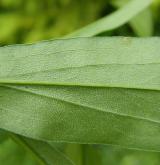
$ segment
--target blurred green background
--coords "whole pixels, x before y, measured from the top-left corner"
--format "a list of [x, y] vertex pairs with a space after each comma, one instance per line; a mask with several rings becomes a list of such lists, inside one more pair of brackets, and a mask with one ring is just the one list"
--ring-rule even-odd
[[[129, 0], [0, 0], [0, 44], [2, 45], [18, 43], [32, 43], [37, 41], [60, 37], [71, 32], [88, 24], [114, 11], [118, 8], [126, 4]], [[102, 34], [103, 35], [111, 36], [112, 35], [139, 36], [143, 36], [160, 35], [160, 0], [154, 0], [154, 1], [151, 7], [147, 9], [142, 13], [138, 15], [135, 19], [133, 19], [127, 24], [113, 31]]]
[[[58, 38], [63, 36], [96, 20], [113, 12], [127, 3], [130, 0], [0, 0], [0, 44], [1, 46], [9, 44], [26, 43], [32, 43], [43, 40], [54, 38]], [[160, 153], [140, 151], [118, 148], [120, 147], [116, 147], [97, 145], [62, 144], [54, 144], [64, 153], [70, 157], [74, 161], [76, 165], [148, 165], [160, 165]], [[147, 9], [131, 20], [130, 22], [115, 30], [100, 34], [100, 36], [137, 36], [141, 37], [156, 36], [160, 36], [160, 0], [154, 0], [153, 4]], [[37, 165], [39, 164], [32, 154], [20, 145], [16, 143], [11, 139], [1, 134], [0, 141], [0, 165]]]

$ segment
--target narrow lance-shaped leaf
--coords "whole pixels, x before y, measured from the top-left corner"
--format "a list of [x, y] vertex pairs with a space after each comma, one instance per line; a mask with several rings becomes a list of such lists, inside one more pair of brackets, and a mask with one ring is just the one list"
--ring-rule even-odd
[[143, 39], [124, 37], [114, 37], [110, 38], [97, 37], [93, 38], [85, 38], [62, 40], [48, 41], [30, 45], [22, 45], [3, 47], [0, 50], [0, 84], [23, 84], [56, 85], [85, 86], [111, 87], [136, 88], [160, 90], [159, 77], [160, 59], [158, 51], [160, 46], [160, 39], [158, 38]]
[[93, 22], [94, 23], [88, 25], [83, 28], [72, 33], [66, 36], [65, 38], [72, 37], [87, 37], [94, 36], [105, 31], [112, 30], [126, 23], [150, 5], [153, 1], [154, 0], [131, 0], [130, 2], [125, 5], [125, 6], [113, 13], [108, 16], [105, 17], [98, 20], [99, 21]]
[[30, 137], [46, 141], [88, 143], [98, 143], [120, 145], [132, 148], [139, 148], [147, 150], [154, 150], [159, 151], [160, 142], [159, 138], [160, 134], [159, 130], [160, 114], [160, 75], [160, 58], [159, 54], [160, 44], [160, 39], [156, 38], [144, 39], [116, 37], [110, 38], [99, 38], [85, 38], [64, 40], [50, 41], [32, 45], [21, 45], [5, 47], [0, 48], [0, 122], [0, 127], [13, 132]]
[[63, 154], [57, 149], [53, 146], [50, 145], [45, 142], [35, 140], [20, 136], [14, 134], [10, 134], [10, 135], [16, 142], [20, 144], [25, 148], [31, 152], [37, 160], [38, 163], [42, 165], [73, 165], [73, 163]]
[[[153, 34], [153, 21], [152, 14], [154, 13], [152, 13], [150, 8], [149, 7], [147, 8], [146, 9], [142, 11], [137, 15], [129, 21], [129, 23], [134, 31], [136, 35], [143, 37], [148, 36], [152, 36]], [[125, 5], [125, 4], [129, 2], [129, 0], [112, 0], [111, 3], [116, 7], [121, 7]]]

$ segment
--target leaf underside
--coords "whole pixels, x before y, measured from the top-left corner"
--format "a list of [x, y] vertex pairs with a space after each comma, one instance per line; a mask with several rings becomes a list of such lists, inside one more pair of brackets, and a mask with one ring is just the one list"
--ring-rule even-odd
[[29, 137], [45, 141], [65, 142], [86, 143], [97, 143], [119, 145], [131, 148], [135, 148], [159, 151], [159, 146], [160, 142], [159, 138], [160, 134], [159, 130], [160, 114], [160, 59], [159, 53], [160, 45], [160, 38], [152, 38], [144, 39], [119, 37], [105, 38], [93, 37], [95, 38], [64, 39], [64, 40], [47, 41], [31, 45], [23, 45], [9, 46], [0, 48], [0, 127], [7, 130]]

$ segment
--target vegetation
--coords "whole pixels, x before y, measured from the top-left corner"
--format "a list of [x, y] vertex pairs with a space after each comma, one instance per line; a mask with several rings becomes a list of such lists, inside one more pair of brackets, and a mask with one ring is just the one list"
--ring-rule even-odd
[[[85, 165], [160, 165], [159, 129], [160, 117], [159, 111], [160, 107], [160, 57], [159, 53], [160, 49], [160, 38], [150, 36], [159, 36], [160, 32], [160, 0], [152, 0], [76, 0], [28, 0], [24, 1], [20, 0], [1, 0], [0, 5], [0, 22], [1, 26], [0, 39], [0, 62], [0, 164], [7, 165], [13, 164], [18, 165]], [[11, 44], [19, 44], [17, 45], [5, 46]]]

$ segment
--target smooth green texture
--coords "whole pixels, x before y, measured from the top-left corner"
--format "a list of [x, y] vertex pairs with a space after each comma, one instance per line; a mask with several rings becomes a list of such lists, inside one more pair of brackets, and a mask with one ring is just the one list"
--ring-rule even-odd
[[100, 18], [101, 17], [101, 13], [108, 4], [109, 0], [94, 0], [24, 0], [0, 0], [0, 10], [1, 8], [0, 17], [0, 45], [5, 45], [19, 43], [31, 43], [46, 39], [54, 38], [58, 38], [72, 32], [76, 29], [78, 29]]
[[85, 155], [84, 150], [85, 146], [89, 146], [85, 144], [68, 143], [63, 143], [51, 142], [49, 144], [52, 146], [56, 147], [57, 149], [63, 153], [70, 159], [74, 162], [75, 165], [84, 165], [85, 163]]
[[97, 21], [90, 24], [89, 25], [68, 35], [67, 34], [67, 38], [70, 37], [87, 37], [94, 36], [105, 31], [113, 30], [114, 29], [121, 26], [127, 22], [135, 16], [142, 11], [147, 7], [154, 1], [152, 0], [132, 0], [123, 7], [122, 8], [115, 12], [110, 15], [100, 19]]
[[38, 160], [39, 164], [46, 165], [73, 165], [73, 164], [66, 156], [53, 146], [50, 145], [45, 142], [35, 140], [19, 136], [15, 135], [11, 135], [12, 138], [17, 142], [22, 145], [34, 155]]
[[[159, 146], [159, 138], [160, 134], [159, 130], [160, 84], [160, 58], [159, 54], [160, 42], [160, 38], [152, 38], [144, 39], [119, 37], [107, 38], [85, 38], [64, 40], [50, 41], [27, 46], [23, 45], [4, 47], [0, 49], [1, 57], [0, 61], [1, 71], [1, 75], [0, 82], [2, 83], [0, 89], [0, 127], [7, 130], [29, 137], [46, 141], [86, 143], [98, 143], [119, 145], [131, 148], [160, 151]], [[19, 85], [22, 83], [28, 83], [28, 85]], [[48, 81], [50, 85], [47, 85]]]
[[8, 137], [6, 131], [5, 131], [1, 129], [0, 130], [0, 144], [4, 142], [4, 141], [8, 139]]
[[153, 31], [154, 27], [152, 15], [151, 11], [149, 8], [147, 9], [142, 12], [137, 16], [130, 21], [130, 24], [134, 30], [137, 35], [141, 37], [151, 36], [153, 35]]
[[[159, 165], [160, 159], [160, 154], [158, 151], [157, 153], [153, 152], [146, 152], [142, 151], [134, 150], [125, 149], [120, 147], [106, 146], [92, 146], [88, 147], [88, 152], [89, 150], [89, 148], [92, 152], [95, 151], [101, 155], [102, 162], [101, 165], [137, 165]], [[89, 158], [92, 159], [92, 158], [93, 157]]]
[[[151, 9], [150, 5], [149, 7], [142, 11], [136, 16], [129, 21], [130, 26], [131, 26], [134, 31], [136, 35], [142, 37], [151, 36], [153, 35], [154, 25], [153, 18], [151, 10]], [[117, 8], [124, 6], [130, 1], [128, 0], [112, 0], [111, 3]]]
[[[9, 164], [14, 163], [12, 164], [20, 165], [25, 163], [27, 165], [73, 165], [74, 163], [65, 156], [55, 144], [50, 145], [49, 143], [44, 142], [31, 139], [21, 136], [2, 130], [0, 130], [0, 136], [1, 144], [0, 144], [2, 149], [0, 151], [0, 163], [5, 162], [6, 165]], [[7, 156], [11, 158], [8, 160], [7, 160]], [[8, 151], [8, 150], [10, 146], [10, 151]], [[16, 142], [17, 144], [14, 143]], [[11, 140], [12, 138], [12, 142]]]
[[41, 164], [35, 160], [33, 156], [28, 152], [25, 150], [11, 139], [9, 138], [7, 139], [5, 140], [7, 141], [2, 141], [4, 142], [0, 144], [0, 164], [3, 165], [23, 165], [21, 164], [26, 165], [43, 165]]

